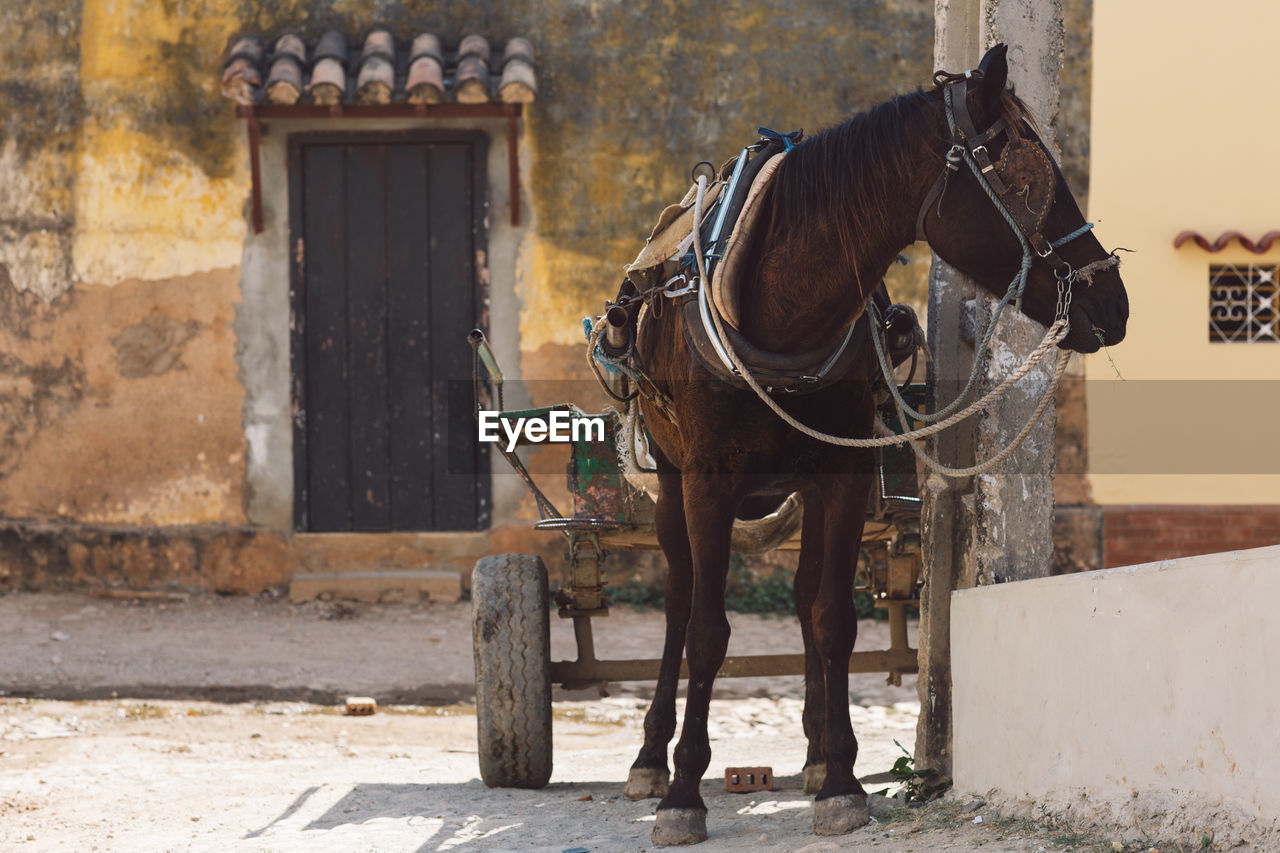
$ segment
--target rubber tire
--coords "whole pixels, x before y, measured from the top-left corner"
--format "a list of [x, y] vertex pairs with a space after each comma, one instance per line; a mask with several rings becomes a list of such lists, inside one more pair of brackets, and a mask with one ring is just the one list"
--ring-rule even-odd
[[523, 554], [502, 554], [479, 559], [472, 577], [472, 619], [476, 680], [479, 762], [482, 780], [487, 787], [541, 788], [547, 784], [552, 770], [552, 749], [548, 573], [540, 557]]

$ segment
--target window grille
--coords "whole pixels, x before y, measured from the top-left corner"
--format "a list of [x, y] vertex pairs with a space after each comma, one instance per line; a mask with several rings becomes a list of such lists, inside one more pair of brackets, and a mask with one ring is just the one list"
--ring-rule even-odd
[[1280, 266], [1248, 265], [1211, 266], [1209, 288], [1209, 339], [1211, 343], [1231, 343], [1280, 342], [1280, 315], [1277, 310], [1280, 274]]

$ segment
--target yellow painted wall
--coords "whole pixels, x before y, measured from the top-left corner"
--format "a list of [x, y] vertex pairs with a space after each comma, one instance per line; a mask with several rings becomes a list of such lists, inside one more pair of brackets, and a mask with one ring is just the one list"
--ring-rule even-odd
[[245, 523], [243, 390], [239, 380], [233, 326], [240, 295], [238, 270], [245, 241], [244, 201], [250, 191], [243, 130], [218, 92], [217, 70], [228, 38], [239, 25], [235, 0], [203, 0], [196, 6], [140, 0], [52, 0], [45, 4], [0, 4], [0, 21], [10, 35], [0, 54], [0, 251], [0, 519], [157, 527], [176, 525], [241, 525]]
[[[240, 34], [257, 33], [269, 44], [284, 30], [301, 32], [310, 43], [330, 27], [360, 37], [376, 24], [389, 26], [401, 40], [426, 30], [453, 40], [479, 32], [499, 46], [515, 35], [527, 36], [537, 48], [538, 94], [519, 130], [525, 224], [510, 255], [492, 266], [495, 325], [518, 354], [515, 375], [541, 381], [539, 393], [588, 404], [579, 388], [595, 389], [583, 358], [581, 316], [602, 309], [662, 208], [685, 192], [690, 165], [705, 157], [720, 162], [754, 138], [757, 125], [812, 131], [930, 80], [932, 0], [848, 5], [834, 0], [725, 0], [713, 14], [690, 0], [639, 2], [560, 0], [45, 0], [0, 6], [0, 200], [0, 587], [90, 583], [185, 583], [251, 591], [280, 582], [310, 558], [293, 547], [286, 525], [266, 531], [252, 509], [261, 495], [248, 471], [265, 428], [245, 379], [275, 342], [246, 317], [255, 307], [240, 263], [274, 252], [245, 227], [250, 188], [245, 127], [218, 88], [227, 44]], [[531, 550], [526, 518], [499, 518], [491, 546], [500, 551]], [[922, 282], [928, 259], [918, 252], [908, 268]], [[265, 182], [282, 182], [278, 163]]]
[[1208, 272], [1210, 264], [1280, 264], [1280, 247], [1259, 257], [1237, 247], [1212, 255], [1189, 243], [1175, 251], [1172, 240], [1183, 229], [1193, 229], [1213, 239], [1226, 230], [1240, 230], [1254, 239], [1280, 226], [1280, 118], [1266, 94], [1275, 74], [1275, 34], [1280, 31], [1280, 5], [1270, 0], [1227, 0], [1208, 5], [1181, 0], [1095, 0], [1090, 215], [1108, 237], [1136, 252], [1121, 257], [1132, 310], [1128, 338], [1109, 353], [1090, 357], [1087, 362], [1091, 485], [1098, 503], [1280, 503], [1280, 457], [1273, 443], [1280, 412], [1280, 344], [1210, 344], [1208, 337]]
[[218, 81], [212, 72], [226, 39], [238, 24], [231, 0], [203, 3], [200, 17], [185, 15], [179, 7], [132, 0], [83, 0], [79, 87], [89, 111], [80, 135], [75, 201], [76, 224], [72, 260], [76, 280], [109, 285], [131, 279], [156, 280], [239, 265], [246, 228], [242, 208], [249, 181], [244, 157], [227, 158], [225, 167], [211, 169], [175, 139], [183, 135], [179, 121], [159, 133], [150, 118], [161, 100], [169, 102], [186, 94], [193, 108], [216, 94]]

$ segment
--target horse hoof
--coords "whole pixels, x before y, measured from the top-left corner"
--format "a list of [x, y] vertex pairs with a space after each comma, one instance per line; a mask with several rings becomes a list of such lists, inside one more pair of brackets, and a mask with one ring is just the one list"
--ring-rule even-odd
[[803, 787], [804, 793], [812, 795], [817, 794], [821, 789], [825, 782], [826, 776], [826, 765], [824, 763], [806, 766], [803, 770]]
[[699, 843], [707, 839], [706, 820], [706, 811], [702, 809], [675, 808], [656, 811], [656, 822], [651, 834], [652, 843], [659, 846], [687, 845]]
[[628, 799], [635, 800], [664, 797], [668, 793], [670, 773], [666, 768], [631, 768], [623, 792]]
[[814, 803], [814, 833], [820, 835], [837, 835], [844, 834], [867, 824], [870, 820], [866, 795], [850, 795], [834, 796], [823, 800], [819, 800]]

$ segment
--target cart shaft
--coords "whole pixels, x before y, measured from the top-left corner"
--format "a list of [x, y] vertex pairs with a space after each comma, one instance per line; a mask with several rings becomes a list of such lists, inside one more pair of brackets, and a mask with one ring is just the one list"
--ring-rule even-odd
[[[572, 689], [605, 682], [642, 681], [656, 681], [660, 664], [660, 659], [604, 660], [587, 660], [551, 662], [551, 681]], [[717, 677], [753, 677], [804, 674], [804, 655], [797, 653], [726, 657]], [[917, 651], [912, 648], [854, 652], [851, 657], [849, 671], [853, 673], [884, 672], [900, 672], [911, 673], [917, 671]], [[682, 663], [681, 678], [687, 678], [687, 664]]]

